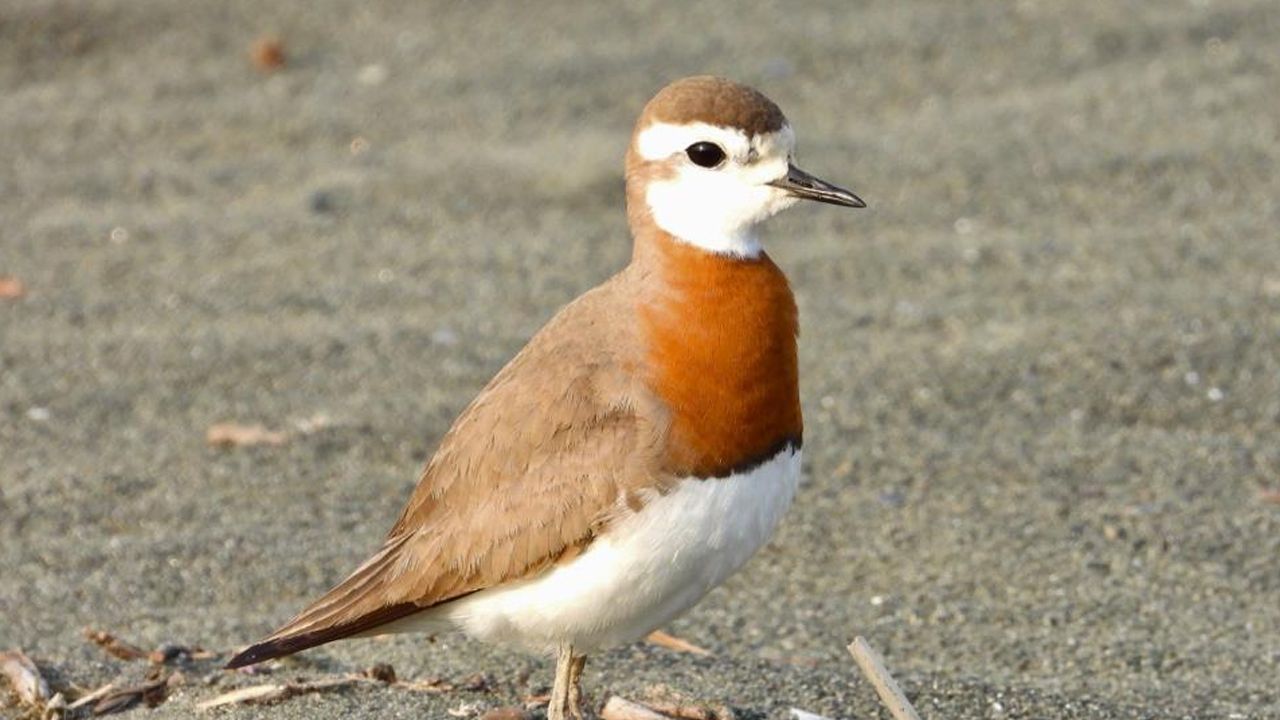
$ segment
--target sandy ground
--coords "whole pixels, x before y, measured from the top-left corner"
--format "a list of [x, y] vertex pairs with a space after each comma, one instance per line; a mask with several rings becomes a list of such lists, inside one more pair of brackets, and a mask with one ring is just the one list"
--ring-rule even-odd
[[[877, 718], [877, 704], [841, 648], [856, 633], [880, 648], [926, 718], [1280, 718], [1280, 505], [1267, 499], [1280, 483], [1280, 9], [1270, 0], [1174, 2], [920, 1], [684, 5], [508, 4], [6, 0], [0, 7], [0, 271], [26, 283], [26, 297], [0, 302], [0, 649], [22, 646], [62, 688], [142, 675], [143, 665], [111, 659], [81, 639], [82, 626], [113, 630], [146, 647], [170, 640], [226, 651], [263, 634], [353, 567], [379, 542], [451, 417], [560, 305], [622, 266], [630, 250], [621, 209], [621, 155], [635, 112], [668, 79], [697, 72], [721, 73], [760, 86], [784, 107], [799, 132], [803, 165], [869, 199], [867, 212], [805, 206], [771, 224], [767, 245], [791, 277], [801, 305], [807, 484], [773, 544], [669, 631], [715, 652], [706, 658], [637, 645], [592, 660], [586, 678], [589, 694], [641, 696], [651, 684], [736, 707], [745, 718], [781, 718], [793, 706], [839, 718]], [[219, 713], [228, 717], [443, 717], [447, 709], [505, 706], [549, 683], [549, 663], [447, 638], [354, 641], [309, 652], [271, 676], [317, 678], [387, 661], [405, 678], [488, 676], [488, 689], [435, 695], [369, 687]], [[319, 417], [324, 425], [278, 446], [216, 450], [204, 443], [208, 426], [231, 420], [287, 430]], [[190, 683], [145, 717], [189, 717], [194, 703], [257, 678], [218, 675], [207, 661], [186, 667]], [[267, 76], [247, 62], [247, 47], [266, 31], [285, 39], [289, 64]]]

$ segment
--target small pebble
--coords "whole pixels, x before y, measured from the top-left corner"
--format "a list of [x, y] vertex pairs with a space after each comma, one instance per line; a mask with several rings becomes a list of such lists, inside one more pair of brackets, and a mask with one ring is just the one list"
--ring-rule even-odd
[[308, 206], [311, 212], [318, 214], [327, 214], [332, 212], [335, 207], [334, 199], [330, 192], [323, 190], [317, 190], [310, 193], [308, 197]]
[[286, 62], [285, 48], [281, 40], [273, 36], [262, 36], [251, 45], [250, 56], [253, 63], [258, 70], [265, 73], [273, 72], [284, 66]]
[[164, 643], [150, 653], [148, 656], [149, 661], [156, 664], [166, 664], [172, 662], [190, 654], [188, 648], [171, 643]]
[[378, 681], [389, 684], [397, 682], [397, 675], [393, 666], [388, 663], [377, 663], [367, 668], [363, 673], [365, 676]]
[[431, 341], [436, 344], [449, 347], [459, 344], [459, 338], [457, 332], [450, 328], [446, 327], [435, 330], [431, 335]]
[[389, 73], [385, 65], [375, 63], [364, 66], [359, 72], [357, 76], [358, 81], [364, 85], [375, 86], [382, 84], [387, 78]]

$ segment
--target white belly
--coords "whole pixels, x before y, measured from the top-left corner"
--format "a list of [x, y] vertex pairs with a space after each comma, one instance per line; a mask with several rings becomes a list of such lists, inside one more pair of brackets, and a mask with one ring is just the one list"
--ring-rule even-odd
[[564, 642], [571, 642], [577, 650], [586, 652], [638, 639], [689, 609], [709, 591], [739, 569], [769, 537], [794, 497], [800, 475], [801, 451], [788, 449], [753, 470], [720, 479], [685, 479], [666, 495], [651, 499], [643, 509], [616, 522], [581, 555], [532, 580], [484, 590], [438, 608], [434, 620], [448, 620], [479, 640], [548, 653]]

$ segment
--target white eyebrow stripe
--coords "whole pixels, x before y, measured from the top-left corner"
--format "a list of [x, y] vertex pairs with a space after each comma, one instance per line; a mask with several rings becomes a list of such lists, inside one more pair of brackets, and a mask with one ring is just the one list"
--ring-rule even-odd
[[757, 157], [766, 158], [777, 154], [788, 155], [794, 147], [795, 139], [794, 132], [789, 124], [784, 125], [776, 131], [758, 134], [750, 138], [740, 129], [701, 123], [676, 124], [656, 122], [640, 132], [636, 140], [636, 150], [642, 158], [652, 161], [664, 159], [681, 152], [694, 143], [701, 141], [711, 141], [721, 146], [729, 156], [740, 162], [749, 162], [751, 152], [755, 151]]
[[750, 146], [745, 133], [738, 129], [712, 125], [700, 122], [684, 124], [676, 124], [655, 122], [638, 134], [636, 141], [636, 150], [642, 158], [650, 161], [664, 159], [684, 150], [689, 146], [700, 141], [711, 141], [721, 146], [729, 156], [745, 158]]

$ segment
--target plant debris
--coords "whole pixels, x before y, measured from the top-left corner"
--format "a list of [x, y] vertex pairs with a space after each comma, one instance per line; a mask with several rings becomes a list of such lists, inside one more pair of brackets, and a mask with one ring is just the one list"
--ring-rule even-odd
[[669, 634], [661, 630], [656, 630], [645, 638], [647, 642], [670, 650], [704, 656], [713, 655], [710, 651], [698, 646], [683, 639]]
[[541, 694], [526, 695], [522, 699], [525, 709], [532, 710], [540, 708], [549, 705], [551, 698], [551, 694]]
[[145, 659], [154, 665], [165, 665], [173, 663], [217, 658], [221, 654], [196, 646], [187, 646], [174, 643], [163, 643], [151, 651], [145, 651], [136, 645], [105, 631], [86, 628], [83, 633], [87, 639], [114, 657], [128, 661]]
[[323, 413], [318, 413], [307, 418], [292, 420], [293, 430], [273, 430], [258, 424], [245, 424], [234, 422], [222, 422], [211, 425], [206, 432], [206, 441], [210, 446], [222, 448], [263, 445], [272, 446], [281, 446], [298, 437], [303, 437], [321, 432], [331, 427], [334, 423], [329, 416]]
[[490, 682], [488, 676], [483, 673], [476, 673], [461, 680], [457, 685], [457, 689], [468, 692], [486, 692], [489, 688]]
[[416, 681], [402, 681], [397, 678], [394, 669], [390, 664], [380, 663], [364, 670], [360, 673], [313, 681], [257, 685], [235, 689], [198, 704], [197, 708], [202, 710], [232, 704], [266, 704], [275, 703], [301, 695], [342, 689], [364, 683], [371, 683], [404, 690], [440, 694], [454, 690], [479, 691], [488, 689], [488, 678], [482, 674], [470, 677], [455, 686], [436, 676]]
[[481, 711], [482, 707], [479, 703], [472, 703], [465, 702], [456, 707], [446, 710], [448, 716], [462, 718], [475, 716]]
[[663, 716], [680, 720], [734, 720], [737, 716], [729, 707], [722, 705], [714, 705], [691, 699], [665, 685], [660, 684], [647, 686], [643, 702], [645, 706]]
[[301, 695], [342, 689], [355, 685], [361, 678], [356, 677], [346, 677], [306, 682], [279, 684], [269, 684], [245, 687], [222, 694], [210, 700], [199, 703], [196, 707], [201, 710], [235, 704], [269, 704]]
[[672, 720], [667, 716], [663, 715], [648, 707], [613, 695], [606, 703], [600, 714], [601, 720]]
[[889, 711], [894, 720], [920, 720], [916, 711], [884, 664], [882, 658], [860, 635], [847, 648], [861, 670], [876, 691], [882, 703]]
[[86, 628], [84, 632], [86, 638], [91, 642], [100, 647], [106, 652], [116, 658], [128, 661], [149, 658], [149, 653], [130, 643], [119, 638], [108, 632]]
[[244, 425], [232, 422], [212, 424], [206, 431], [206, 442], [211, 446], [221, 448], [239, 447], [263, 445], [274, 446], [282, 446], [290, 439], [286, 432], [269, 430], [262, 425]]
[[294, 420], [293, 424], [298, 434], [305, 435], [310, 435], [324, 430], [330, 427], [333, 423], [332, 419], [327, 415], [323, 413], [316, 413], [310, 417]]
[[26, 295], [26, 288], [23, 282], [18, 278], [11, 276], [0, 276], [0, 299], [5, 300], [14, 300], [22, 298]]
[[99, 687], [81, 696], [67, 706], [68, 710], [74, 710], [79, 708], [96, 702], [116, 689], [116, 684], [112, 682]]
[[258, 38], [250, 48], [250, 58], [255, 67], [263, 73], [270, 73], [280, 69], [286, 64], [287, 58], [284, 45], [281, 39], [272, 35], [265, 35]]
[[388, 663], [377, 663], [362, 671], [362, 676], [387, 684], [393, 684], [397, 682], [397, 676], [394, 667]]
[[46, 681], [33, 661], [19, 649], [0, 653], [0, 670], [9, 680], [20, 701], [32, 707], [39, 708], [45, 706], [52, 699], [52, 694]]
[[430, 677], [419, 680], [403, 682], [397, 682], [396, 686], [406, 690], [429, 693], [430, 694], [440, 694], [454, 690], [455, 686], [439, 677]]
[[681, 720], [735, 720], [736, 714], [726, 706], [708, 706], [678, 702], [650, 701], [645, 703], [651, 708], [664, 716]]
[[790, 714], [791, 720], [829, 720], [829, 718], [796, 708], [790, 708]]
[[66, 700], [61, 692], [56, 692], [50, 700], [46, 703], [41, 716], [41, 720], [62, 720], [67, 710]]
[[171, 643], [163, 643], [147, 655], [148, 660], [154, 665], [162, 665], [171, 663], [213, 659], [219, 657], [219, 653], [207, 650], [198, 646], [188, 646]]
[[[153, 670], [145, 682], [103, 692], [101, 688], [90, 695], [101, 693], [92, 708], [93, 715], [97, 716], [115, 713], [131, 708], [140, 702], [153, 709], [166, 701], [170, 687], [181, 684], [186, 681], [180, 673], [167, 674]], [[86, 699], [81, 698], [80, 703]]]
[[480, 720], [532, 720], [532, 715], [522, 708], [511, 706], [492, 709], [486, 712], [480, 717]]
[[737, 716], [730, 708], [723, 706], [707, 706], [679, 701], [649, 700], [642, 704], [616, 696], [610, 697], [600, 715], [601, 720], [735, 720]]

